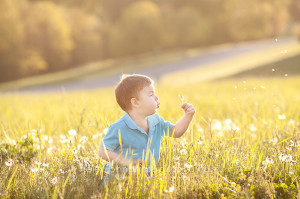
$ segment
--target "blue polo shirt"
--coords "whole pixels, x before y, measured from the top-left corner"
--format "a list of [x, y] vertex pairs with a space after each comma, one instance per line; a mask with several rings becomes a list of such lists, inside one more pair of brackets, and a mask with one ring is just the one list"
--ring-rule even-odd
[[[160, 154], [160, 149], [161, 137], [168, 136], [174, 125], [168, 121], [166, 121], [160, 116], [156, 113], [147, 117], [147, 120], [149, 128], [149, 135], [141, 128], [135, 124], [127, 112], [124, 113], [126, 114], [117, 121], [109, 126], [107, 133], [104, 137], [100, 144], [101, 146], [105, 146], [108, 150], [113, 151], [119, 154], [122, 153], [122, 156], [135, 159], [139, 158], [146, 161], [148, 158], [148, 172], [150, 172], [150, 166], [151, 161], [155, 161], [155, 164], [157, 164], [159, 160]], [[110, 164], [108, 161], [105, 167], [105, 173], [110, 174]]]

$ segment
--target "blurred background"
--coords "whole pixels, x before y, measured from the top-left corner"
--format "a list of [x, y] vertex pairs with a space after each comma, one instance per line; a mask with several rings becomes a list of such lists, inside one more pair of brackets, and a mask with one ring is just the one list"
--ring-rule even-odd
[[[99, 79], [103, 74], [109, 75], [116, 74], [125, 68], [132, 69], [140, 67], [150, 68], [158, 63], [166, 63], [189, 57], [188, 49], [202, 49], [201, 53], [212, 46], [217, 46], [223, 44], [245, 42], [265, 39], [269, 39], [273, 42], [280, 42], [280, 38], [292, 37], [296, 40], [300, 38], [300, 0], [168, 0], [161, 1], [157, 0], [84, 0], [50, 0], [46, 1], [34, 0], [1, 0], [0, 9], [0, 83], [10, 82], [14, 80], [46, 74], [57, 74], [50, 78], [49, 82], [73, 81], [84, 75], [93, 75]], [[41, 76], [44, 81], [47, 76]], [[195, 55], [201, 51], [194, 51]], [[43, 80], [37, 80], [37, 84]], [[153, 57], [157, 58], [154, 62]]]

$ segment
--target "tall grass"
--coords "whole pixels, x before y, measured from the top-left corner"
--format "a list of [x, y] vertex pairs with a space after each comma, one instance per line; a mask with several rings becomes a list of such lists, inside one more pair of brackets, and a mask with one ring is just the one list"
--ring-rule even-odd
[[98, 157], [97, 150], [101, 140], [107, 131], [108, 126], [120, 118], [124, 114], [115, 102], [113, 89], [96, 91], [38, 95], [32, 94], [1, 95], [0, 102], [0, 166], [0, 197], [5, 198], [160, 198], [252, 198], [295, 198], [300, 196], [299, 178], [300, 170], [299, 163], [300, 91], [300, 78], [287, 78], [283, 79], [231, 80], [214, 83], [197, 84], [181, 87], [168, 87], [156, 86], [156, 91], [161, 103], [158, 113], [165, 119], [174, 123], [184, 115], [181, 109], [182, 98], [177, 95], [184, 95], [184, 101], [194, 105], [196, 113], [188, 131], [180, 138], [175, 139], [167, 137], [161, 141], [160, 161], [156, 167], [154, 176], [147, 176], [142, 170], [127, 177], [117, 174], [106, 187], [101, 186], [104, 178], [103, 168], [106, 162]]

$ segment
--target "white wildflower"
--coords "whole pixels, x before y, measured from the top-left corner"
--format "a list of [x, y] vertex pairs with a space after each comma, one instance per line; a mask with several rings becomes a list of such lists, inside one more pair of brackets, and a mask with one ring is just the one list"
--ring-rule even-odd
[[106, 135], [108, 131], [108, 128], [106, 128], [103, 130], [103, 134]]
[[222, 123], [221, 122], [217, 120], [213, 120], [212, 123], [212, 127], [211, 125], [213, 131], [214, 130], [218, 130], [218, 131], [222, 130]]
[[283, 113], [282, 115], [278, 115], [278, 119], [282, 120], [286, 119], [286, 117]]
[[34, 173], [38, 171], [38, 167], [32, 167], [30, 168], [31, 172], [35, 172]]
[[56, 178], [58, 177], [55, 177], [50, 180], [51, 184], [55, 185], [56, 184], [58, 179]]
[[68, 131], [69, 135], [72, 136], [76, 136], [77, 133], [75, 129], [72, 129]]
[[180, 152], [181, 155], [187, 155], [187, 150], [185, 149], [181, 149]]
[[87, 142], [87, 140], [88, 140], [86, 136], [84, 136], [80, 138], [79, 141], [79, 142], [83, 144]]
[[291, 126], [295, 126], [295, 120], [291, 120], [293, 119], [289, 120], [288, 124]]
[[11, 166], [12, 166], [14, 162], [12, 161], [14, 160], [10, 159], [9, 160], [5, 162], [6, 166], [10, 167]]
[[49, 165], [50, 164], [44, 163], [43, 162], [43, 167], [48, 167]]
[[254, 132], [258, 130], [257, 129], [254, 124], [251, 124], [250, 126], [250, 130]]
[[230, 125], [232, 122], [233, 121], [229, 118], [224, 121], [224, 122], [226, 125]]
[[164, 192], [169, 193], [173, 192], [175, 188], [174, 187], [173, 185], [172, 188], [171, 186], [168, 190], [164, 190]]

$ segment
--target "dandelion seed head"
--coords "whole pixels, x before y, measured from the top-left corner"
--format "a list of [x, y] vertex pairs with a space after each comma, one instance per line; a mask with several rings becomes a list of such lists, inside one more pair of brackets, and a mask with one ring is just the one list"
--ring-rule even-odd
[[106, 135], [108, 131], [108, 128], [106, 128], [103, 130], [103, 134]]
[[54, 185], [57, 184], [57, 179], [58, 181], [57, 177], [55, 177], [51, 179], [50, 182], [50, 183]]
[[14, 163], [12, 159], [9, 159], [9, 160], [5, 162], [5, 165], [9, 167], [13, 165], [13, 163]]
[[38, 171], [38, 167], [32, 167], [30, 168], [31, 172], [33, 172], [34, 173]]
[[77, 133], [75, 129], [72, 129], [68, 131], [69, 135], [72, 136], [76, 136]]
[[250, 126], [250, 130], [254, 132], [258, 130], [257, 129], [254, 124], [251, 124]]
[[278, 119], [282, 120], [286, 119], [286, 116], [283, 114], [279, 115], [278, 114]]

